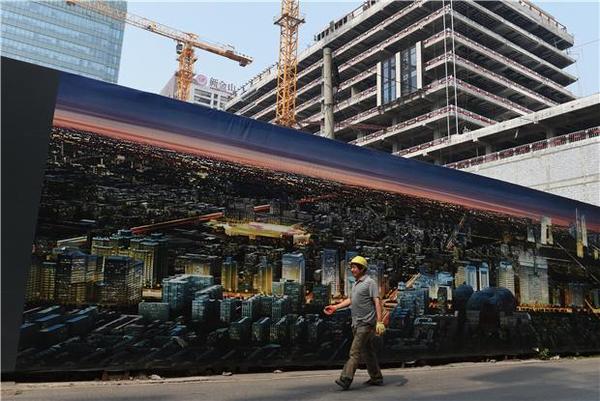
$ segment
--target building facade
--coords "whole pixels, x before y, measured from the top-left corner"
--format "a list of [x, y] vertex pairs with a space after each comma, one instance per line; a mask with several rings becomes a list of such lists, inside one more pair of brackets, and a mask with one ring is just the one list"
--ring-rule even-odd
[[[394, 152], [435, 139], [472, 130], [575, 99], [565, 87], [577, 80], [563, 69], [575, 62], [564, 50], [573, 45], [573, 37], [551, 16], [527, 2], [442, 2], [413, 1], [409, 2], [370, 1], [337, 21], [315, 37], [315, 43], [299, 55], [297, 115], [301, 129], [317, 134], [323, 134], [322, 92], [323, 47], [331, 48], [339, 76], [336, 96], [334, 138], [357, 144]], [[240, 88], [236, 96], [227, 106], [227, 110], [258, 119], [274, 121], [276, 69], [272, 68]]]
[[[0, 6], [1, 10], [1, 54], [7, 57], [113, 83], [117, 82], [118, 78], [125, 23], [62, 1], [3, 1]], [[118, 10], [127, 11], [127, 3], [124, 1], [105, 2]]]
[[519, 290], [518, 299], [521, 304], [532, 305], [548, 305], [550, 302], [549, 293], [548, 270], [548, 261], [543, 257], [537, 256], [530, 251], [526, 251], [519, 254], [518, 260], [519, 266], [518, 275], [519, 281]]
[[[574, 44], [574, 37], [555, 18], [529, 1], [392, 1], [367, 1], [360, 7], [334, 21], [315, 37], [315, 42], [298, 56], [297, 129], [405, 157], [462, 169], [568, 143], [573, 135], [593, 144], [592, 151], [598, 149], [597, 129], [600, 125], [599, 96], [582, 103], [566, 87], [578, 79], [564, 70], [576, 61], [566, 52]], [[240, 115], [271, 122], [275, 122], [276, 80], [277, 68], [270, 67], [241, 87], [225, 109]], [[539, 168], [541, 174], [549, 171], [550, 175], [533, 185], [539, 189], [591, 203], [600, 202], [594, 191], [600, 184], [600, 174], [591, 176], [582, 169], [574, 170], [577, 176], [572, 188], [565, 189], [560, 170], [544, 165]], [[325, 116], [323, 66], [329, 60], [323, 56], [325, 47], [331, 49], [334, 74], [333, 130], [326, 129]], [[512, 175], [510, 169], [504, 164], [480, 173], [501, 180]], [[524, 186], [529, 184], [512, 177], [510, 181]]]
[[[187, 100], [192, 103], [198, 104], [220, 110], [224, 110], [225, 106], [233, 97], [236, 89], [234, 84], [201, 74], [196, 74], [193, 79], [190, 92], [191, 98]], [[161, 95], [173, 98], [176, 98], [177, 86], [176, 76], [173, 75], [160, 92]]]
[[498, 287], [506, 288], [511, 291], [512, 294], [515, 295], [515, 272], [513, 268], [512, 263], [505, 261], [501, 261], [498, 271]]

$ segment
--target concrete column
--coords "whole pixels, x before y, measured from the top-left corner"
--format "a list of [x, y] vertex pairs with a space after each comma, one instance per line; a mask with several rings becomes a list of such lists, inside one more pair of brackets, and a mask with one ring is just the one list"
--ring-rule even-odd
[[398, 141], [394, 141], [392, 144], [392, 153], [394, 153], [401, 149], [400, 148]]
[[397, 52], [395, 55], [395, 77], [396, 83], [395, 81], [396, 89], [396, 98], [400, 98], [401, 97], [403, 93], [402, 92], [403, 89], [401, 83], [401, 72], [402, 74], [401, 67], [401, 56], [400, 58], [401, 53]]
[[378, 61], [376, 69], [377, 73], [376, 75], [377, 95], [377, 105], [378, 107], [382, 105], [383, 96], [382, 95], [382, 73], [383, 75], [382, 67], [382, 63]]
[[356, 87], [352, 86], [351, 89], [351, 97], [353, 98], [357, 96], [359, 92], [359, 91]]
[[324, 125], [324, 136], [331, 139], [334, 139], [334, 116], [333, 109], [334, 105], [333, 96], [333, 81], [332, 54], [332, 50], [327, 47], [323, 49], [323, 97], [324, 101], [323, 105]]
[[420, 89], [423, 87], [423, 74], [424, 64], [422, 58], [422, 42], [418, 40], [415, 45], [416, 50], [415, 55], [416, 53], [416, 57], [417, 79], [417, 88]]
[[437, 127], [436, 127], [433, 132], [433, 138], [434, 140], [439, 139], [441, 138], [443, 134], [441, 130]]
[[484, 143], [485, 149], [485, 153], [486, 155], [490, 154], [494, 152], [494, 150], [493, 146], [489, 143]]

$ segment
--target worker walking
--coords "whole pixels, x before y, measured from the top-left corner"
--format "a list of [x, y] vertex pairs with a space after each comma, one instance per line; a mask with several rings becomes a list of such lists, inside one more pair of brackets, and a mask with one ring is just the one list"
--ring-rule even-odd
[[353, 339], [348, 359], [341, 373], [340, 378], [334, 381], [344, 390], [348, 390], [353, 380], [355, 372], [360, 362], [361, 356], [365, 360], [370, 378], [365, 384], [372, 385], [383, 385], [383, 378], [378, 363], [374, 343], [374, 335], [382, 335], [385, 331], [385, 327], [382, 321], [383, 317], [382, 306], [377, 285], [374, 280], [367, 275], [367, 260], [361, 256], [356, 256], [350, 262], [352, 274], [356, 280], [351, 292], [350, 297], [338, 304], [327, 305], [324, 310], [325, 315], [332, 315], [338, 309], [350, 306], [351, 308]]

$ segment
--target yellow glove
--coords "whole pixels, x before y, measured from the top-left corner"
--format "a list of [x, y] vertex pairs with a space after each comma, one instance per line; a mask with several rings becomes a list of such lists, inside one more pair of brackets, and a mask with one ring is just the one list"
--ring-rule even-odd
[[377, 322], [375, 331], [378, 336], [380, 336], [384, 334], [386, 330], [386, 328], [383, 322]]

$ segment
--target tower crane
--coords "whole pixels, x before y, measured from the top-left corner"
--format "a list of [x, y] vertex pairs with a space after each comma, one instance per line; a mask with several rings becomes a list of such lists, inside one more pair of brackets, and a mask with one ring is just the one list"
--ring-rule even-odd
[[296, 122], [296, 116], [297, 70], [298, 28], [300, 24], [306, 22], [299, 12], [299, 0], [282, 0], [281, 5], [281, 14], [275, 19], [274, 24], [281, 26], [276, 98], [276, 123], [283, 126], [292, 127]]
[[194, 74], [194, 64], [197, 60], [195, 53], [195, 48], [225, 57], [238, 62], [241, 66], [245, 66], [252, 62], [252, 58], [243, 54], [236, 52], [234, 46], [215, 43], [211, 43], [200, 39], [198, 35], [193, 33], [183, 32], [140, 16], [121, 10], [111, 7], [103, 2], [84, 0], [66, 0], [67, 4], [84, 8], [98, 13], [103, 15], [174, 40], [177, 42], [176, 50], [178, 55], [177, 59], [179, 63], [178, 70], [176, 74], [177, 82], [177, 87], [176, 98], [180, 100], [187, 101], [190, 94], [190, 89]]

